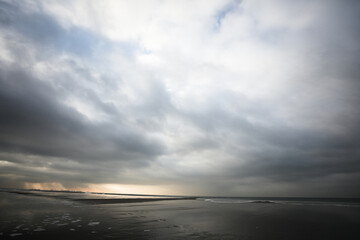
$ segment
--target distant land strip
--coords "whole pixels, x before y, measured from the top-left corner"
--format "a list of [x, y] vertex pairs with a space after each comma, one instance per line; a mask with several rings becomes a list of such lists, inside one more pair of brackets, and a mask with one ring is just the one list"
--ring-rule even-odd
[[78, 202], [88, 204], [107, 204], [128, 203], [134, 203], [145, 202], [156, 201], [177, 200], [194, 200], [198, 198], [196, 197], [183, 197], [163, 198], [131, 198], [111, 199], [75, 199], [67, 197], [61, 196], [55, 196], [40, 194], [28, 192], [16, 191], [3, 191], [5, 192], [18, 194], [25, 195], [40, 197], [51, 198], [66, 200]]
[[74, 201], [89, 204], [107, 204], [126, 203], [131, 203], [146, 202], [157, 201], [176, 200], [194, 200], [197, 198], [195, 197], [185, 197], [183, 198], [180, 197], [176, 198], [133, 198], [113, 199], [72, 199], [72, 201]]

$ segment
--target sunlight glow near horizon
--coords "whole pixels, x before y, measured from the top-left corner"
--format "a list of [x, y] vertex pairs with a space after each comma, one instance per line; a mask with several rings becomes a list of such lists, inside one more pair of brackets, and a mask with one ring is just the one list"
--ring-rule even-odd
[[175, 191], [169, 191], [169, 187], [157, 186], [145, 185], [123, 184], [90, 184], [86, 187], [73, 187], [75, 188], [68, 187], [64, 187], [61, 183], [52, 182], [48, 183], [25, 183], [24, 186], [25, 189], [51, 190], [61, 191], [65, 190], [74, 191], [90, 192], [107, 193], [112, 193], [135, 194], [159, 195], [179, 195], [179, 193]]

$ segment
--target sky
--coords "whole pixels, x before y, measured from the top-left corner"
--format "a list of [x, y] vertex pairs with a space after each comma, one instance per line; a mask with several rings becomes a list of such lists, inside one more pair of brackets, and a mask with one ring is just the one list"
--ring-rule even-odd
[[0, 4], [0, 187], [74, 190], [130, 193], [231, 196], [281, 196], [360, 197], [360, 0], [301, 0], [297, 1], [275, 0], [186, 0], [182, 1], [168, 0], [97, 1], [93, 0], [32, 1], [2, 0]]

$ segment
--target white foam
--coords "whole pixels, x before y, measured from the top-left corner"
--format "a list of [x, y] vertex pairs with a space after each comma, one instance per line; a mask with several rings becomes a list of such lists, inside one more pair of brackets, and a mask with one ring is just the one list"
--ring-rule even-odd
[[37, 228], [32, 231], [44, 231], [46, 230], [41, 227], [37, 227]]
[[245, 200], [241, 200], [225, 199], [205, 199], [203, 200], [208, 202], [215, 203], [249, 203], [250, 201]]
[[67, 223], [63, 223], [61, 224], [57, 224], [57, 226], [65, 226], [69, 224]]
[[99, 224], [101, 222], [91, 222], [87, 225], [92, 226], [94, 226]]
[[233, 199], [224, 199], [220, 198], [218, 199], [204, 199], [204, 201], [213, 203], [217, 203], [234, 204], [238, 204], [255, 203], [281, 203], [279, 202], [272, 201], [266, 200], [251, 200]]
[[23, 234], [21, 233], [14, 233], [9, 235], [12, 237], [19, 236], [20, 236]]
[[24, 225], [25, 224], [21, 224], [16, 227], [14, 228], [18, 229]]
[[335, 202], [330, 202], [322, 201], [324, 202], [316, 201], [309, 201], [305, 200], [303, 201], [291, 200], [281, 199], [277, 200], [255, 199], [249, 200], [245, 199], [227, 198], [197, 198], [200, 200], [213, 203], [235, 204], [261, 203], [262, 204], [283, 204], [290, 205], [311, 206], [324, 206], [345, 207], [352, 207], [359, 208], [360, 204], [358, 203]]

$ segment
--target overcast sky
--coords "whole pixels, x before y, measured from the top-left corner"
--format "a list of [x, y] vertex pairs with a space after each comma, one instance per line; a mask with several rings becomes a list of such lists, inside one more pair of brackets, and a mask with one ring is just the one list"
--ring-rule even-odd
[[64, 189], [135, 193], [255, 196], [311, 196], [360, 197], [360, 0], [302, 0], [298, 1], [276, 0], [245, 0], [241, 1], [219, 0], [168, 0], [94, 1], [82, 0], [40, 1], [0, 1], [0, 187]]

